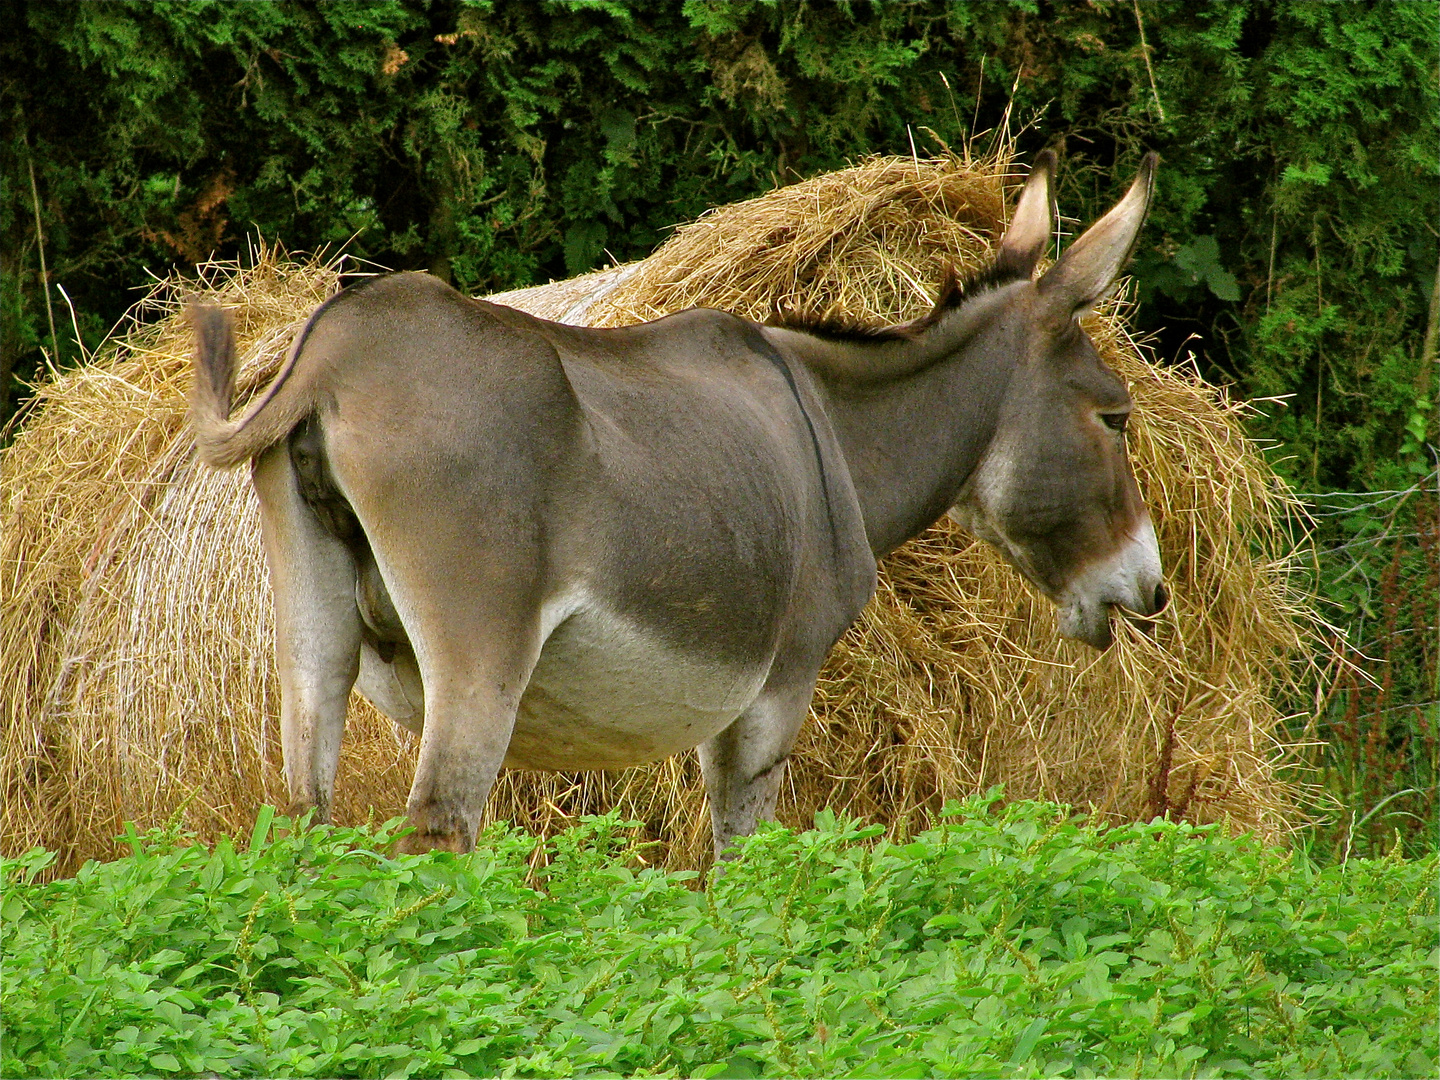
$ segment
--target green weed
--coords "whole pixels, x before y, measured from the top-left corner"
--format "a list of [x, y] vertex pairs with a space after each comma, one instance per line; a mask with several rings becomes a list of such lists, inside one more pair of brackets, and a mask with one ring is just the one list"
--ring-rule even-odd
[[958, 1076], [1428, 1076], [1436, 1073], [1436, 858], [1360, 860], [1325, 869], [1217, 830], [1162, 822], [1103, 830], [1048, 803], [998, 804], [994, 795], [952, 807], [942, 825], [900, 846], [878, 840], [879, 829], [821, 814], [812, 832], [765, 828], [697, 892], [693, 876], [641, 867], [631, 827], [611, 817], [592, 819], [555, 841], [546, 866], [532, 873], [533, 838], [492, 828], [472, 856], [391, 857], [398, 821], [374, 830], [309, 828], [263, 817], [247, 850], [222, 842], [213, 852], [163, 834], [131, 837], [135, 854], [44, 885], [33, 881], [49, 857], [39, 851], [4, 863], [2, 1073], [7, 1076]]

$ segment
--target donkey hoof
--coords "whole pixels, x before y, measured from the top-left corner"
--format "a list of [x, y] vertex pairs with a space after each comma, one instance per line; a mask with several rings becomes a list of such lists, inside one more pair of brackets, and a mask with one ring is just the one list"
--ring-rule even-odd
[[297, 798], [290, 800], [283, 813], [294, 822], [297, 822], [308, 814], [312, 814], [311, 821], [315, 824], [329, 823], [328, 807], [321, 807], [314, 799], [306, 798]]
[[418, 828], [399, 840], [398, 851], [402, 854], [422, 854], [432, 851], [447, 851], [463, 855], [473, 850], [473, 839], [458, 831], [436, 831]]

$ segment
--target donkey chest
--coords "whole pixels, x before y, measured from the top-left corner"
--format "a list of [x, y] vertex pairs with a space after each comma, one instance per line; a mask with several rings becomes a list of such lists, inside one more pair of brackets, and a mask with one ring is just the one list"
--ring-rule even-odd
[[560, 770], [621, 768], [666, 757], [694, 746], [727, 727], [754, 700], [766, 680], [771, 658], [765, 655], [748, 662], [710, 657], [681, 647], [657, 633], [595, 605], [581, 603], [550, 632], [521, 701], [505, 764], [510, 768]]

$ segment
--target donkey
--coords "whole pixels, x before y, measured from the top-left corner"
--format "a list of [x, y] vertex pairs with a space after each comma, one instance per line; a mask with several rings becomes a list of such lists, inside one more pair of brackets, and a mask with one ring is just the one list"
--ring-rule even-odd
[[773, 814], [781, 781], [825, 656], [874, 592], [877, 559], [948, 513], [994, 546], [1059, 609], [1060, 632], [1102, 649], [1110, 645], [1112, 609], [1143, 624], [1167, 603], [1155, 533], [1128, 464], [1124, 432], [1132, 400], [1076, 321], [1107, 296], [1132, 251], [1149, 203], [1157, 157], [1147, 156], [1126, 196], [1034, 281], [1052, 230], [1054, 154], [1039, 155], [992, 267], [962, 284], [951, 273], [932, 311], [913, 322], [875, 330], [791, 317], [766, 326], [715, 310], [693, 309], [626, 329], [574, 328], [463, 295], [423, 273], [384, 275], [344, 290], [313, 313], [274, 380], [238, 419], [230, 420], [236, 354], [229, 317], [213, 306], [192, 309], [197, 342], [192, 414], [200, 458], [219, 469], [251, 461], [274, 597], [284, 763], [292, 811], [328, 816], [351, 687], [420, 737], [404, 850], [471, 850], [498, 769], [615, 769], [699, 748], [716, 852]]

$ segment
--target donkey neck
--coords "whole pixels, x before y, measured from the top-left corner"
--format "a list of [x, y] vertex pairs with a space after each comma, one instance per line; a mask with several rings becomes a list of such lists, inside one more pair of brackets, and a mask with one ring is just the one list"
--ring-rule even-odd
[[1020, 320], [1015, 309], [1027, 282], [1017, 282], [971, 296], [919, 336], [911, 339], [833, 339], [793, 330], [767, 330], [802, 361], [818, 385], [847, 461], [873, 553], [880, 557], [924, 530], [947, 512], [994, 437], [1002, 403], [1021, 350]]

